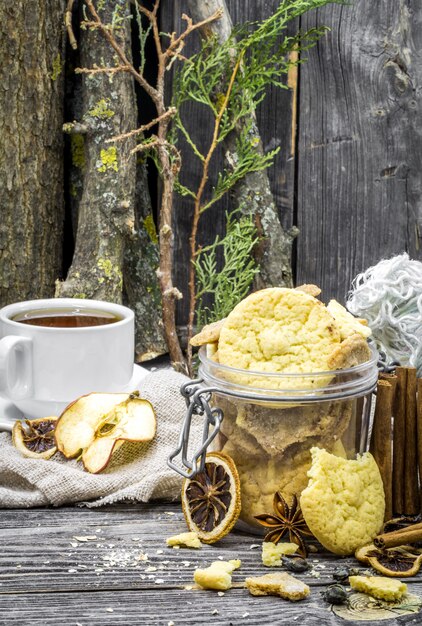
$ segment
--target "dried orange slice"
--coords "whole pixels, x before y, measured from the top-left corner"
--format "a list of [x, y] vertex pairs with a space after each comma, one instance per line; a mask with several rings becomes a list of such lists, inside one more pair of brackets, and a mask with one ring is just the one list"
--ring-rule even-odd
[[227, 455], [214, 452], [207, 454], [204, 471], [200, 472], [192, 479], [186, 479], [182, 488], [182, 506], [186, 521], [190, 530], [197, 533], [201, 541], [209, 544], [214, 543], [230, 532], [239, 517], [241, 507], [240, 484], [239, 476], [234, 461]]
[[26, 427], [24, 427], [21, 421], [17, 420], [13, 426], [12, 435], [12, 440], [14, 445], [25, 457], [50, 459], [56, 453], [57, 449], [55, 443], [54, 434], [56, 423], [58, 418], [53, 416], [30, 420], [25, 420]]
[[387, 576], [398, 577], [406, 577], [415, 576], [418, 572], [421, 566], [422, 560], [422, 551], [409, 545], [405, 545], [397, 547], [380, 550], [373, 544], [369, 544], [358, 549], [355, 553], [355, 558], [360, 561], [367, 563], [374, 569]]

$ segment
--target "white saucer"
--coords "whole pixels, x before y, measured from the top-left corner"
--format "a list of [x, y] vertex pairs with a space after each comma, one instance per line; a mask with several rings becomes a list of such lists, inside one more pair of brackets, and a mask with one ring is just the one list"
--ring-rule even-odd
[[[0, 431], [11, 431], [16, 420], [21, 419], [25, 417], [19, 409], [7, 398], [0, 395]], [[126, 392], [133, 391], [137, 389], [141, 380], [150, 373], [148, 370], [136, 364], [134, 364], [133, 376], [126, 387], [118, 391]], [[68, 404], [66, 401], [64, 404], [56, 403], [58, 410], [54, 413], [49, 414], [60, 414]]]

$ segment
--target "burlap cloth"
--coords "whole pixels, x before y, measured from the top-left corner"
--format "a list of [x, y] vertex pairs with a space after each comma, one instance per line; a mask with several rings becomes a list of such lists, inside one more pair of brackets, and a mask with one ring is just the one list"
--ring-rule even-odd
[[[138, 385], [141, 395], [152, 403], [157, 417], [157, 429], [154, 441], [147, 443], [125, 443], [115, 454], [106, 470], [96, 476], [84, 471], [82, 464], [74, 460], [66, 460], [59, 452], [50, 460], [24, 458], [13, 445], [9, 433], [0, 433], [0, 508], [18, 508], [51, 505], [55, 506], [79, 502], [94, 507], [126, 500], [147, 502], [151, 499], [174, 499], [179, 496], [182, 478], [167, 466], [166, 461], [171, 451], [176, 447], [186, 406], [179, 388], [188, 378], [169, 369], [147, 375]], [[192, 426], [191, 446], [197, 448], [203, 434], [200, 418]]]

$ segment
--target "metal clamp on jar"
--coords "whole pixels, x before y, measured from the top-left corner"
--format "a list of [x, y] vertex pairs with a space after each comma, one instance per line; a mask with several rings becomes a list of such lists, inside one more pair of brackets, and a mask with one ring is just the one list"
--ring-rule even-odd
[[[341, 370], [307, 373], [266, 373], [237, 369], [220, 364], [207, 357], [205, 348], [200, 348], [199, 378], [184, 385], [180, 391], [186, 399], [188, 408], [177, 447], [168, 459], [169, 466], [183, 476], [192, 478], [203, 469], [208, 448], [227, 454], [234, 460], [240, 476], [242, 500], [241, 520], [256, 527], [254, 516], [270, 510], [274, 493], [279, 490], [288, 501], [294, 494], [299, 495], [308, 483], [307, 473], [311, 464], [310, 448], [317, 446], [339, 456], [352, 458], [368, 449], [371, 396], [378, 380], [377, 351], [372, 347], [370, 360], [354, 367]], [[197, 416], [205, 417], [202, 447], [188, 459], [189, 434], [192, 421]], [[183, 468], [174, 461], [181, 454]]]

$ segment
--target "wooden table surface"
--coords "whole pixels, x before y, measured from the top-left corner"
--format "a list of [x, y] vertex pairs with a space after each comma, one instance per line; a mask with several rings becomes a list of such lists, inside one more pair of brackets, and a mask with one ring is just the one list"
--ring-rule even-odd
[[[321, 591], [332, 582], [332, 569], [352, 563], [351, 559], [339, 559], [329, 555], [310, 554], [312, 570], [298, 576], [311, 587], [311, 595], [305, 601], [293, 603], [274, 597], [253, 597], [241, 585], [246, 576], [272, 572], [261, 564], [260, 538], [235, 531], [215, 545], [196, 550], [167, 548], [165, 538], [186, 530], [179, 504], [152, 505], [122, 504], [111, 507], [92, 509], [76, 507], [1, 511], [0, 596], [0, 624], [17, 626], [40, 625], [68, 626], [125, 625], [169, 625], [196, 624], [229, 625], [297, 624], [305, 626], [326, 626], [359, 623], [343, 620], [335, 615], [321, 597]], [[213, 591], [192, 589], [194, 567], [207, 565], [220, 557], [227, 559], [240, 558], [243, 566], [233, 574], [233, 583], [240, 585], [220, 595]], [[422, 614], [415, 614], [369, 623], [387, 625], [422, 624]], [[409, 581], [409, 590], [422, 596], [421, 578], [413, 578]]]

